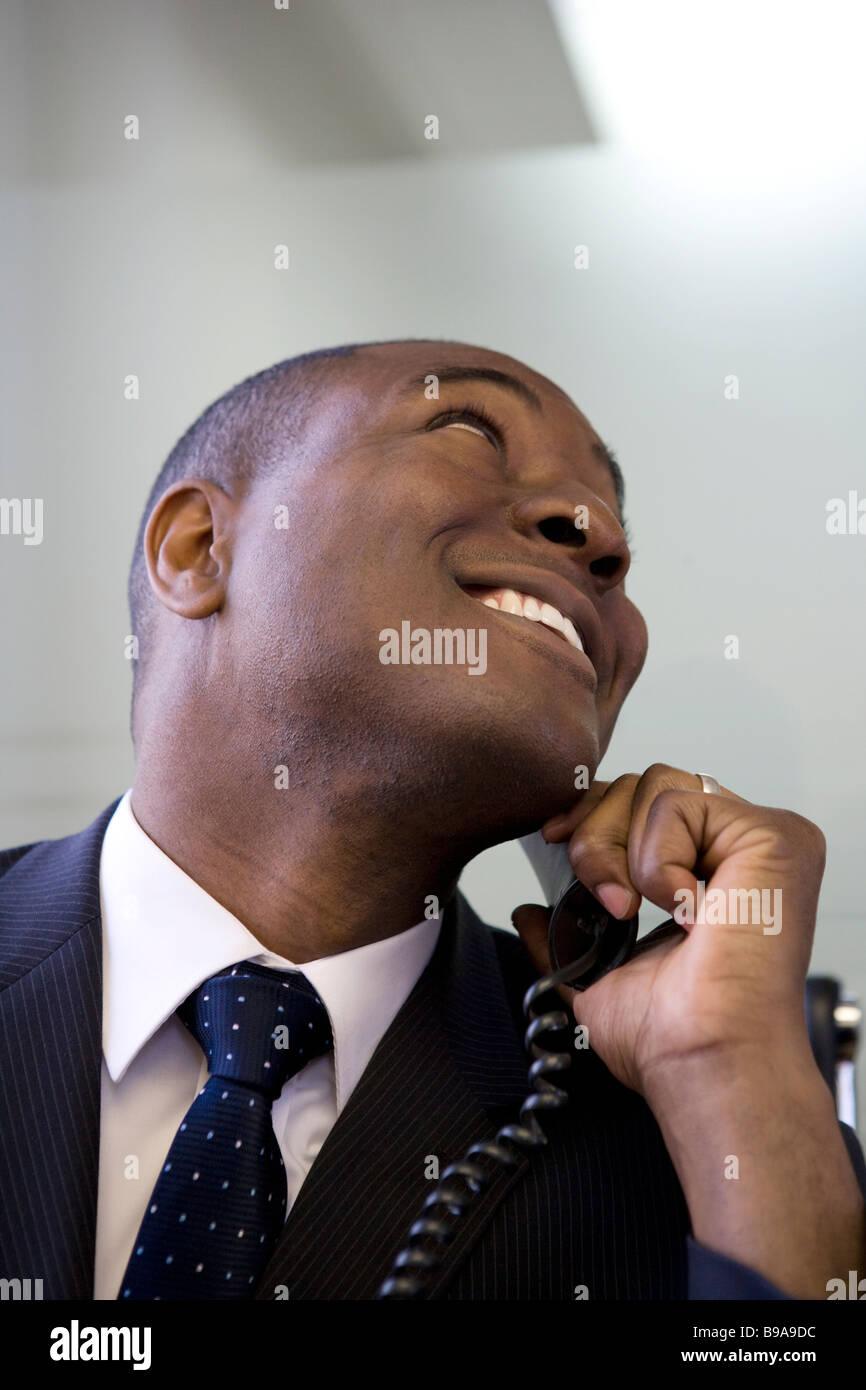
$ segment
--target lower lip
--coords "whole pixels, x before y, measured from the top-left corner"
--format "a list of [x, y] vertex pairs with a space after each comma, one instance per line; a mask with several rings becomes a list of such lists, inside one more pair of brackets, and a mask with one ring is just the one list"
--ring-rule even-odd
[[549, 641], [551, 651], [557, 651], [568, 660], [572, 668], [592, 677], [591, 683], [594, 688], [597, 683], [597, 674], [593, 665], [586, 653], [582, 650], [574, 647], [565, 639], [541, 623], [524, 618], [481, 603], [476, 599], [472, 599], [477, 605], [485, 608], [486, 612], [497, 615], [504, 620], [510, 620], [509, 624], [517, 632], [517, 624], [521, 624], [524, 630], [529, 626], [541, 632]]

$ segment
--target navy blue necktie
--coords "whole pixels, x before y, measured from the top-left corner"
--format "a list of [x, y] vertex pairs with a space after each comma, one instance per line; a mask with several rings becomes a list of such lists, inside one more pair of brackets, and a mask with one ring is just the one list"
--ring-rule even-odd
[[119, 1297], [143, 1300], [250, 1299], [284, 1225], [287, 1192], [284, 1166], [272, 1126], [271, 1107], [287, 1080], [334, 1045], [328, 1014], [313, 986], [299, 973], [280, 972], [242, 961], [204, 982], [177, 1011], [207, 1056], [210, 1075], [187, 1112], [171, 1146], [142, 1221], [121, 1286]]

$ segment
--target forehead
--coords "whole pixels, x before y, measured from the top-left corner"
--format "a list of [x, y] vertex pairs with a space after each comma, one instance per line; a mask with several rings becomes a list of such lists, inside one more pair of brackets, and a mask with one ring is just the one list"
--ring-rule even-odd
[[399, 427], [393, 422], [415, 404], [433, 409], [436, 398], [424, 392], [434, 376], [438, 382], [438, 399], [447, 402], [461, 392], [471, 400], [495, 394], [500, 405], [527, 414], [562, 437], [564, 447], [573, 449], [576, 437], [609, 474], [619, 500], [621, 482], [618, 468], [589, 422], [567, 394], [547, 378], [511, 356], [460, 342], [434, 340], [410, 341], [370, 345], [334, 364], [334, 371], [325, 373], [323, 393], [327, 406], [312, 423], [312, 453], [336, 453], [366, 437], [373, 439]]
[[505, 354], [457, 342], [409, 342], [376, 346], [364, 350], [352, 363], [355, 389], [366, 396], [376, 415], [376, 405], [389, 409], [417, 391], [422, 398], [428, 377], [437, 377], [441, 391], [468, 373], [467, 385], [477, 382], [480, 389], [493, 384], [507, 390], [514, 400], [526, 408], [541, 412], [566, 412], [573, 424], [581, 426], [591, 435], [591, 427], [570, 398], [555, 384], [520, 361]]

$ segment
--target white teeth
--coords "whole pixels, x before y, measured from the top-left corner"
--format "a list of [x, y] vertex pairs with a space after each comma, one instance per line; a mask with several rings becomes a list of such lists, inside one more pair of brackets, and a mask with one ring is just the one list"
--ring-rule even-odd
[[580, 636], [570, 619], [566, 618], [563, 619], [563, 630], [568, 640], [578, 649], [582, 651], [585, 650]]
[[552, 605], [546, 602], [542, 603], [532, 596], [523, 594], [511, 589], [498, 590], [498, 599], [492, 596], [487, 596], [480, 601], [487, 606], [497, 608], [504, 612], [524, 617], [530, 621], [539, 622], [562, 635], [572, 646], [581, 651], [585, 650], [582, 640], [571, 620], [563, 615]]

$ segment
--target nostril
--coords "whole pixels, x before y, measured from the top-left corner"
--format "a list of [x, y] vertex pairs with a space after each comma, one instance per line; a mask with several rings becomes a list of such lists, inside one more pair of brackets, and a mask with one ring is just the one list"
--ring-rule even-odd
[[590, 572], [595, 576], [605, 578], [609, 578], [615, 576], [621, 568], [623, 564], [622, 560], [619, 556], [613, 555], [608, 555], [601, 558], [590, 563], [589, 568]]
[[570, 545], [576, 548], [582, 548], [586, 543], [586, 536], [583, 530], [577, 528], [571, 520], [562, 516], [552, 516], [538, 523], [538, 529], [545, 538], [556, 544]]

